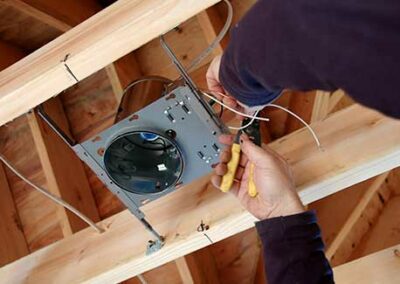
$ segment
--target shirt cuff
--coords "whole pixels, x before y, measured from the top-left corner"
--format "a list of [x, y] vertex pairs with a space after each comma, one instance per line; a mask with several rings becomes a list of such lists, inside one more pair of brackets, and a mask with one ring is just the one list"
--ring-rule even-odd
[[[268, 241], [278, 240], [282, 240], [286, 236], [288, 232], [295, 232], [298, 234], [303, 234], [308, 231], [310, 228], [314, 229], [317, 222], [315, 211], [308, 211], [293, 215], [277, 217], [256, 222], [256, 228], [260, 236], [267, 236]], [[318, 230], [318, 225], [316, 227]]]

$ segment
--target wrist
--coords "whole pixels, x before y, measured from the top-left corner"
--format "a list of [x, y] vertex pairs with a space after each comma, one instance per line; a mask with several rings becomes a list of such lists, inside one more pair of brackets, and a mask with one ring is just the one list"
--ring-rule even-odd
[[297, 197], [298, 198], [293, 198], [281, 203], [275, 210], [272, 210], [270, 215], [269, 218], [280, 217], [288, 216], [297, 214], [302, 213], [306, 211], [304, 206], [301, 202], [299, 198]]
[[292, 195], [294, 196], [288, 196], [280, 201], [280, 202], [271, 208], [271, 207], [265, 209], [264, 213], [263, 213], [258, 216], [255, 216], [260, 220], [271, 219], [271, 218], [288, 216], [297, 214], [305, 212], [306, 210], [300, 199], [297, 194]]

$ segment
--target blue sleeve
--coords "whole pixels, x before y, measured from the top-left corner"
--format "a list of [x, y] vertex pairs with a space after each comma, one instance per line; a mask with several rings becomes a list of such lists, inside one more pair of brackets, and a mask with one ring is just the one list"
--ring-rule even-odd
[[283, 217], [273, 218], [261, 221], [256, 223], [256, 227], [261, 239], [263, 246], [266, 276], [269, 284], [286, 284], [297, 283], [301, 284], [334, 283], [332, 269], [324, 254], [324, 246], [314, 211], [309, 211], [304, 213]]

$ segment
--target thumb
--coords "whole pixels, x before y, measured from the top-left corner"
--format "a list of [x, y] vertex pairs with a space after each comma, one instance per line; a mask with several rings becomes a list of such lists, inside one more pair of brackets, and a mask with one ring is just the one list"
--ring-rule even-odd
[[269, 162], [271, 158], [269, 153], [262, 148], [254, 144], [247, 136], [243, 135], [241, 136], [242, 142], [243, 140], [241, 147], [242, 152], [246, 155], [250, 162], [252, 162], [255, 166], [260, 167], [264, 166]]

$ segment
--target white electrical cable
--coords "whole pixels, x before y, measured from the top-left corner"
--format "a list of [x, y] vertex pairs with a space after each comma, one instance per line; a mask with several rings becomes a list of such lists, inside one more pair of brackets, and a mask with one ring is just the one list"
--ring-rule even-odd
[[[223, 106], [229, 110], [237, 114], [245, 117], [252, 118], [252, 121], [248, 124], [244, 126], [240, 127], [235, 127], [231, 126], [229, 127], [230, 129], [239, 130], [243, 129], [250, 125], [254, 120], [269, 121], [269, 119], [267, 118], [263, 118], [257, 117], [258, 111], [252, 116], [238, 111], [228, 106], [212, 96], [203, 91], [202, 93], [209, 98], [219, 104]], [[316, 143], [319, 148], [321, 147], [321, 144], [319, 139], [315, 132], [311, 127], [310, 125], [306, 123], [303, 119], [293, 112], [281, 106], [275, 104], [269, 103], [271, 104], [266, 105], [266, 107], [271, 106], [269, 107], [274, 107], [282, 110], [286, 112], [294, 117], [300, 121], [309, 131], [313, 137]], [[222, 96], [229, 97], [225, 95], [220, 93], [219, 93]]]
[[187, 69], [189, 73], [191, 71], [195, 68], [195, 67], [209, 55], [221, 41], [227, 33], [232, 23], [233, 15], [233, 8], [231, 4], [228, 0], [223, 0], [227, 6], [228, 10], [227, 17], [224, 27], [223, 27], [218, 35], [209, 46], [194, 59]]
[[265, 106], [269, 107], [268, 106], [277, 108], [282, 110], [286, 112], [294, 117], [300, 121], [301, 123], [305, 125], [305, 126], [309, 131], [312, 135], [316, 143], [319, 148], [322, 146], [318, 137], [314, 131], [309, 124], [305, 122], [302, 118], [293, 112], [279, 105], [273, 104], [271, 103]]
[[219, 100], [217, 99], [205, 92], [202, 92], [203, 94], [204, 95], [210, 99], [221, 105], [225, 108], [241, 116], [257, 120], [264, 121], [271, 121], [267, 118], [257, 117], [250, 115], [247, 114], [234, 109], [234, 108], [228, 106]]
[[228, 126], [229, 129], [236, 130], [241, 130], [246, 128], [252, 124], [256, 118], [260, 110], [257, 110], [253, 115], [252, 119], [245, 125], [240, 127]]
[[21, 179], [29, 185], [50, 199], [60, 205], [64, 207], [73, 213], [85, 222], [99, 233], [102, 233], [104, 230], [95, 224], [92, 220], [82, 213], [77, 209], [68, 203], [57, 196], [42, 188], [36, 185], [24, 176], [17, 170], [1, 155], [0, 156], [0, 160], [15, 174]]

